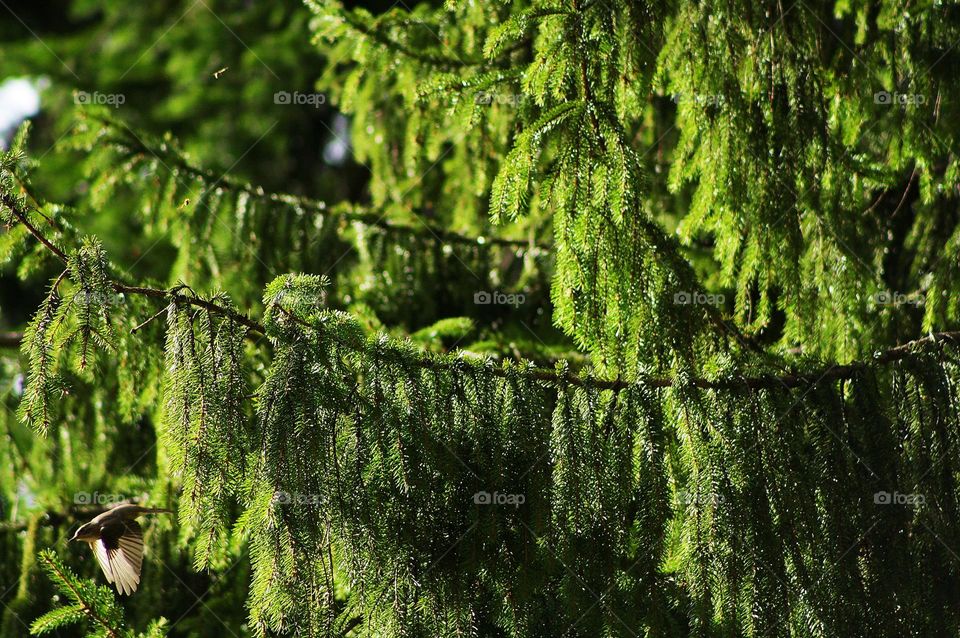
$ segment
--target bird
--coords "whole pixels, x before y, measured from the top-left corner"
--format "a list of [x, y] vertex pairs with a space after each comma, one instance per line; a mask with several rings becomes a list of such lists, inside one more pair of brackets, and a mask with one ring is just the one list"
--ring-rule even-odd
[[140, 581], [143, 549], [142, 529], [135, 518], [144, 514], [173, 513], [169, 509], [144, 507], [131, 503], [118, 503], [78, 528], [70, 541], [83, 541], [89, 544], [109, 584], [113, 582], [120, 593], [129, 596], [136, 591]]

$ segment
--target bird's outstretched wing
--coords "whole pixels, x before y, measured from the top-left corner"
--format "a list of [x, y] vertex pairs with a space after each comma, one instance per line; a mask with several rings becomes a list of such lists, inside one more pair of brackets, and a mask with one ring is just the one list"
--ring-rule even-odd
[[121, 594], [129, 595], [136, 591], [140, 581], [143, 549], [142, 531], [140, 525], [134, 520], [112, 522], [102, 528], [100, 540], [90, 543], [96, 558], [109, 582], [115, 583], [118, 590]]

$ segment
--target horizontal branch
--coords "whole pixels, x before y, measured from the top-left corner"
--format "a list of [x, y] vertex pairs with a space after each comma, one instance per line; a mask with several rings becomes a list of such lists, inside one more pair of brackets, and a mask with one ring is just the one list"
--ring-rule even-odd
[[232, 309], [198, 297], [185, 295], [178, 292], [183, 287], [179, 287], [169, 290], [138, 286], [130, 286], [114, 282], [113, 287], [116, 292], [128, 294], [132, 294], [158, 298], [167, 298], [202, 308], [228, 318], [246, 327], [250, 330], [265, 335], [265, 329], [263, 325], [251, 319], [245, 314], [240, 313]]
[[19, 348], [21, 342], [23, 338], [23, 332], [0, 332], [0, 347], [5, 348]]
[[353, 207], [329, 206], [325, 201], [283, 193], [274, 193], [226, 174], [218, 176], [213, 171], [191, 163], [179, 153], [169, 148], [160, 149], [151, 147], [121, 123], [95, 115], [87, 116], [121, 135], [123, 139], [110, 139], [111, 143], [129, 152], [163, 159], [171, 165], [207, 183], [246, 193], [253, 197], [300, 208], [329, 218], [338, 218], [391, 233], [416, 236], [430, 240], [472, 246], [494, 245], [516, 250], [535, 249], [541, 253], [550, 253], [551, 247], [529, 240], [465, 235], [423, 222], [418, 226], [398, 224], [388, 221], [384, 210], [372, 207]]
[[[251, 330], [264, 334], [264, 327], [243, 314], [239, 313], [232, 309], [197, 297], [180, 294], [181, 287], [168, 290], [148, 287], [127, 285], [116, 281], [110, 281], [113, 291], [120, 293], [140, 295], [149, 297], [169, 299], [182, 302], [202, 308], [229, 318]], [[30, 222], [27, 212], [21, 209], [13, 199], [5, 193], [0, 195], [0, 200], [24, 226], [27, 230], [65, 265], [68, 265], [68, 258], [65, 252], [59, 248], [45, 236]]]
[[67, 265], [68, 259], [66, 253], [59, 248], [46, 237], [30, 222], [26, 211], [22, 210], [17, 202], [7, 193], [4, 192], [0, 194], [0, 203], [11, 211], [30, 233], [65, 265]]
[[[419, 62], [445, 69], [450, 69], [476, 67], [506, 67], [508, 63], [510, 54], [529, 44], [531, 40], [525, 37], [504, 50], [498, 58], [494, 59], [481, 58], [479, 59], [455, 54], [451, 57], [446, 55], [435, 55], [416, 50], [400, 42], [393, 39], [386, 33], [380, 29], [380, 19], [376, 20], [374, 26], [369, 26], [354, 16], [354, 11], [340, 10], [340, 16], [353, 31], [363, 36], [369, 37], [392, 52], [399, 53]], [[444, 29], [440, 26], [436, 26], [431, 31], [439, 32]]]
[[[722, 389], [745, 388], [754, 389], [775, 388], [793, 388], [818, 384], [823, 381], [832, 381], [851, 378], [871, 365], [894, 362], [908, 357], [914, 347], [927, 343], [936, 343], [940, 341], [960, 341], [960, 331], [936, 333], [904, 344], [883, 352], [871, 361], [840, 365], [836, 364], [812, 373], [733, 377], [713, 380], [704, 378], [689, 379], [689, 385], [703, 389]], [[533, 379], [557, 385], [569, 385], [607, 390], [620, 391], [636, 385], [652, 388], [667, 388], [678, 384], [674, 379], [667, 377], [643, 377], [633, 381], [618, 379], [585, 378], [574, 375], [560, 375], [555, 372], [546, 370], [529, 370], [520, 374]], [[440, 361], [424, 358], [419, 364], [425, 368], [452, 368], [455, 364], [451, 361]], [[509, 372], [501, 368], [493, 368], [489, 370], [494, 376], [507, 377]]]
[[[847, 364], [834, 364], [815, 372], [789, 374], [731, 377], [719, 379], [693, 378], [688, 381], [689, 385], [703, 389], [721, 389], [744, 388], [754, 389], [773, 388], [793, 388], [817, 384], [823, 381], [832, 381], [851, 378], [873, 365], [895, 362], [909, 356], [915, 347], [928, 343], [938, 343], [942, 341], [960, 342], [960, 331], [935, 333], [889, 349], [875, 356], [872, 360]], [[577, 376], [572, 374], [564, 374], [542, 369], [519, 370], [519, 376], [560, 386], [569, 385], [606, 390], [620, 391], [636, 385], [652, 388], [665, 388], [677, 385], [677, 380], [667, 377], [641, 377], [634, 381]], [[416, 364], [425, 369], [456, 369], [463, 363], [453, 355], [439, 355], [423, 352]], [[284, 307], [277, 305], [279, 310], [303, 326], [320, 331], [317, 327], [299, 318]], [[485, 371], [494, 376], [507, 378], [512, 372], [503, 368], [489, 368]], [[342, 345], [350, 347], [347, 343], [337, 340]]]
[[[946, 341], [960, 342], [960, 331], [935, 333], [886, 350], [874, 356], [871, 360], [846, 364], [833, 364], [814, 372], [771, 375], [733, 377], [722, 379], [693, 378], [688, 382], [691, 386], [704, 389], [745, 388], [755, 389], [784, 387], [791, 388], [816, 384], [822, 381], [832, 381], [851, 378], [872, 365], [895, 362], [908, 357], [915, 348], [924, 344]], [[670, 377], [642, 377], [633, 381], [565, 375], [546, 369], [528, 369], [520, 371], [520, 375], [535, 380], [556, 385], [568, 385], [618, 391], [637, 385], [655, 388], [672, 387], [678, 383]], [[201, 298], [180, 293], [184, 286], [167, 290], [112, 282], [114, 290], [118, 292], [172, 300], [190, 304], [229, 318], [257, 333], [266, 334], [265, 327], [260, 323], [232, 309]], [[66, 264], [68, 256], [31, 224], [26, 213], [7, 194], [2, 194], [2, 201], [35, 238]], [[417, 364], [426, 369], [454, 369], [460, 361], [451, 355], [442, 356], [423, 352]], [[281, 306], [276, 306], [284, 313], [312, 330], [316, 327], [300, 319]], [[488, 372], [494, 376], [507, 377], [508, 370], [501, 368], [489, 368]]]
[[[69, 526], [81, 521], [87, 521], [108, 510], [113, 504], [108, 505], [71, 505], [62, 510], [54, 510], [50, 509], [39, 513], [39, 519], [38, 523], [40, 526], [58, 528], [65, 525]], [[29, 522], [22, 520], [10, 520], [0, 522], [0, 532], [21, 531], [28, 528]], [[127, 501], [133, 503], [142, 502], [137, 497]]]

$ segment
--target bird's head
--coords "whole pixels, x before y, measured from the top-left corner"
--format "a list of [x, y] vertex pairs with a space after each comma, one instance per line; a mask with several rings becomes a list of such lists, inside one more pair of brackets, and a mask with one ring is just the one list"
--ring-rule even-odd
[[70, 541], [86, 541], [97, 540], [100, 535], [100, 527], [98, 524], [90, 523], [86, 523], [79, 527], [71, 538]]

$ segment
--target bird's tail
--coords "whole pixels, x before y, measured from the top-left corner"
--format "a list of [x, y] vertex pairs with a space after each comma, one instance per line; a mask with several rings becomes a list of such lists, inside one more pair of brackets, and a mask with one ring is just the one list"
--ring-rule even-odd
[[174, 511], [170, 509], [162, 508], [158, 508], [140, 507], [139, 514], [146, 514], [169, 513], [174, 513]]

